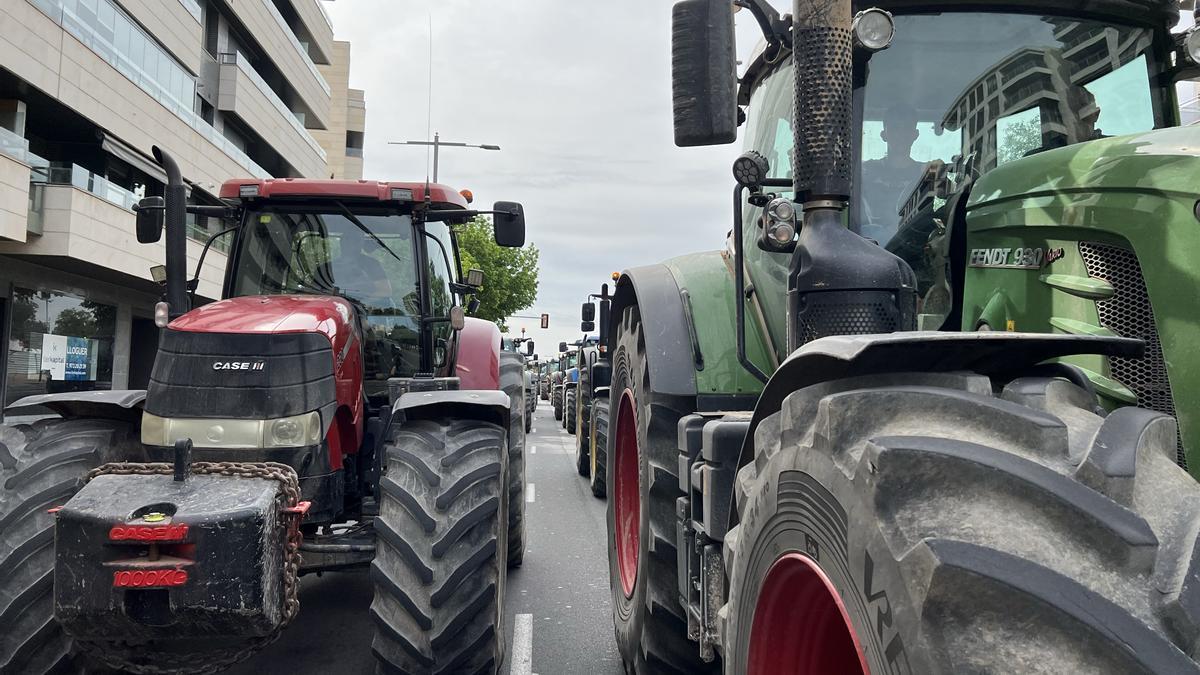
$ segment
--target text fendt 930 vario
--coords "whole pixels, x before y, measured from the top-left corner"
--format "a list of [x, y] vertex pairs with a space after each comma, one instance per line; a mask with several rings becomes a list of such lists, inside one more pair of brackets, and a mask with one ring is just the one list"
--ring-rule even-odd
[[[1173, 1], [1127, 0], [977, 2], [798, 0], [785, 18], [759, 0], [685, 0], [674, 7], [675, 140], [682, 146], [733, 142], [742, 120], [747, 151], [735, 164], [734, 223], [726, 248], [625, 271], [616, 287], [609, 336], [612, 422], [607, 461], [610, 578], [618, 647], [629, 669], [639, 673], [830, 673], [1195, 672], [1200, 635], [1200, 489], [1183, 467], [1200, 465], [1195, 304], [1200, 282], [1189, 260], [1200, 252], [1196, 185], [1200, 131], [1179, 128], [1173, 82], [1196, 71], [1184, 45], [1168, 33], [1180, 15]], [[737, 82], [732, 11], [736, 5], [757, 20], [768, 42]]]
[[[299, 574], [370, 565], [375, 594], [370, 611], [376, 628], [372, 647], [381, 671], [406, 673], [495, 672], [503, 658], [503, 595], [507, 565], [519, 564], [523, 543], [523, 375], [519, 354], [502, 352], [497, 326], [465, 317], [458, 299], [476, 287], [462, 283], [452, 225], [477, 214], [460, 194], [442, 185], [318, 180], [238, 180], [222, 186], [226, 207], [190, 207], [174, 161], [155, 149], [170, 179], [166, 197], [144, 200], [138, 211], [138, 239], [157, 242], [166, 227], [165, 302], [155, 310], [163, 329], [149, 390], [50, 394], [17, 401], [13, 407], [44, 406], [61, 417], [0, 429], [0, 672], [25, 674], [109, 668], [129, 672], [216, 672], [271, 642], [297, 612]], [[185, 271], [185, 209], [235, 219], [223, 300], [191, 310]], [[525, 222], [520, 204], [498, 203], [494, 211], [497, 242], [507, 246], [522, 246]]]

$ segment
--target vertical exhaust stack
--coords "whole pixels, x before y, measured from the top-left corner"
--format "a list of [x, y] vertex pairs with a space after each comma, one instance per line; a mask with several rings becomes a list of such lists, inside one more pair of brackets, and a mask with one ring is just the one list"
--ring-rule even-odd
[[789, 270], [788, 307], [788, 348], [790, 352], [815, 339], [836, 335], [885, 333], [916, 329], [916, 277], [906, 262], [846, 228], [848, 202], [853, 196], [854, 143], [853, 138], [853, 44], [851, 0], [794, 0], [795, 121], [794, 184], [797, 202], [803, 207], [803, 223]]
[[153, 149], [154, 158], [163, 168], [167, 175], [168, 181], [165, 191], [165, 246], [166, 250], [165, 263], [167, 273], [166, 286], [166, 298], [169, 308], [169, 317], [173, 320], [190, 310], [187, 289], [186, 273], [186, 211], [187, 190], [177, 164], [171, 155], [156, 145]]

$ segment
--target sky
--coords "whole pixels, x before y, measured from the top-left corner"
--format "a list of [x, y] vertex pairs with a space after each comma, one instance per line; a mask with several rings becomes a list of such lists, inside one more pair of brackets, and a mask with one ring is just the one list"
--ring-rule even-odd
[[[578, 340], [580, 304], [615, 272], [687, 253], [721, 248], [732, 220], [732, 165], [741, 145], [680, 149], [673, 145], [670, 74], [671, 7], [669, 0], [570, 0], [337, 0], [325, 3], [339, 40], [351, 40], [351, 87], [366, 90], [365, 179], [422, 180], [428, 174], [425, 148], [388, 145], [388, 141], [422, 140], [439, 131], [443, 140], [502, 146], [501, 152], [442, 148], [439, 182], [474, 191], [477, 207], [497, 201], [519, 201], [525, 206], [528, 240], [540, 249], [539, 296], [524, 315], [550, 314], [550, 330], [541, 330], [537, 319], [510, 319], [508, 328], [517, 335], [524, 326], [542, 356], [552, 355], [560, 341]], [[748, 12], [738, 14], [738, 54], [746, 60], [761, 37]], [[430, 22], [433, 36], [433, 88], [429, 98]]]

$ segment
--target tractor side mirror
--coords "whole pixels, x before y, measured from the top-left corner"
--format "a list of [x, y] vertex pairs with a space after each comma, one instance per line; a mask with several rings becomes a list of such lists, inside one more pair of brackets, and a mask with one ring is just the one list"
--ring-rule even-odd
[[581, 320], [584, 322], [595, 322], [595, 305], [590, 302], [586, 302], [582, 304], [581, 315]]
[[581, 331], [585, 333], [590, 333], [595, 331], [595, 321], [582, 321], [581, 324]]
[[497, 244], [501, 246], [518, 248], [523, 246], [525, 242], [525, 219], [522, 205], [515, 202], [496, 202], [493, 207], [494, 215], [494, 237]]
[[562, 353], [567, 351], [568, 347], [567, 343], [564, 341], [559, 343], [559, 352]]
[[480, 300], [476, 297], [472, 297], [468, 302], [467, 309], [467, 314], [474, 315], [478, 310], [481, 304]]
[[535, 344], [532, 340], [526, 342], [526, 356], [533, 356], [534, 354]]
[[136, 237], [139, 243], [146, 244], [156, 243], [161, 239], [164, 227], [165, 213], [165, 199], [160, 196], [150, 196], [142, 199], [135, 205], [136, 219]]
[[674, 133], [676, 145], [682, 147], [703, 146], [733, 143], [736, 139], [738, 122], [737, 87], [734, 18], [732, 3], [727, 0], [683, 0], [675, 4], [673, 11], [672, 76], [674, 108]]

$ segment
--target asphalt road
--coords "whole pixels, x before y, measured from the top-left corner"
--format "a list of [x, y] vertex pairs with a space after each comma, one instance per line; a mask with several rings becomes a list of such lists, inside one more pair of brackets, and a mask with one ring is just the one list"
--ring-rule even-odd
[[[613, 636], [608, 585], [605, 537], [605, 502], [595, 499], [574, 468], [574, 437], [562, 430], [547, 402], [540, 400], [526, 448], [527, 468], [526, 552], [523, 567], [509, 572], [506, 601], [507, 660], [500, 672], [512, 675], [571, 675], [576, 674], [619, 675], [622, 671]], [[301, 613], [277, 643], [230, 671], [233, 675], [374, 673], [374, 663], [370, 648], [373, 629], [368, 614], [372, 591], [365, 571], [310, 575], [302, 578]]]

